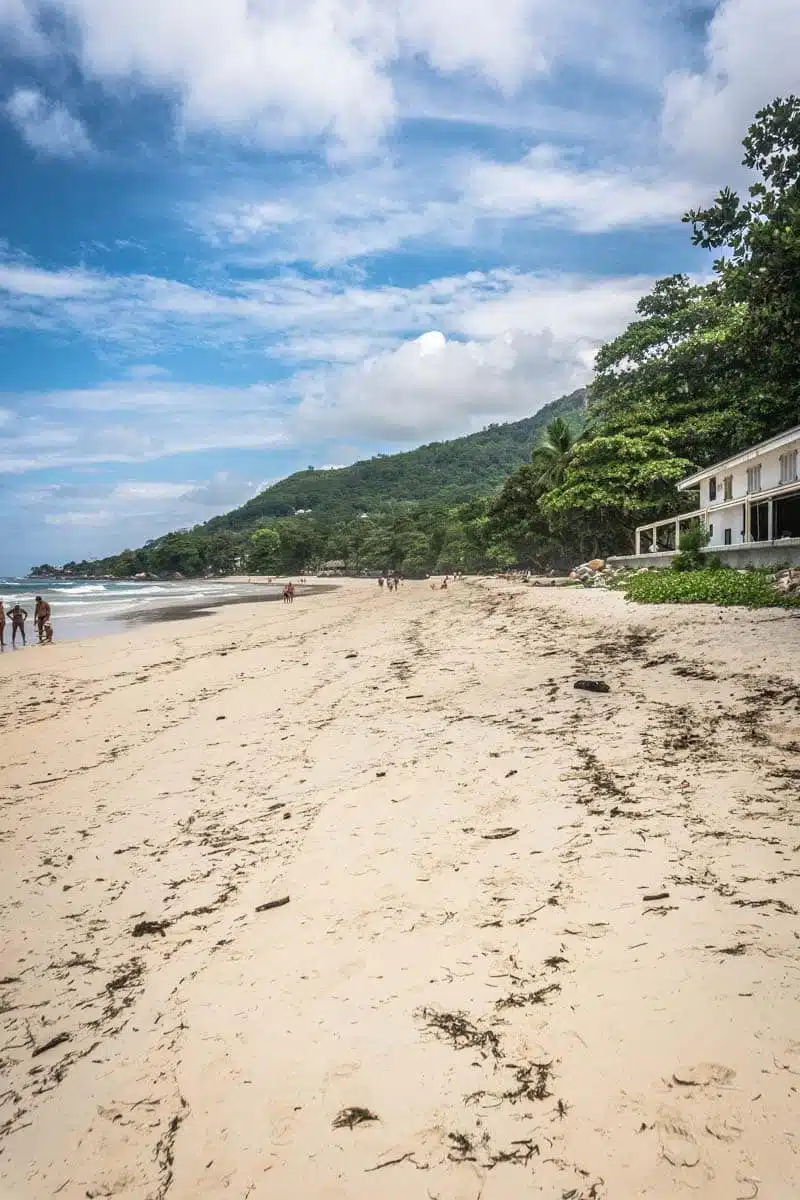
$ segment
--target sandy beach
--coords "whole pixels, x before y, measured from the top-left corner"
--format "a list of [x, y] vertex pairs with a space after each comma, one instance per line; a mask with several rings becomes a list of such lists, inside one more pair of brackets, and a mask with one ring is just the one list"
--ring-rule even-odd
[[[0, 1192], [4, 1200], [267, 1198], [271, 1200], [623, 1200], [691, 1195], [716, 1200], [789, 1200], [800, 1193], [800, 621], [787, 611], [633, 608], [615, 593], [466, 580], [443, 593], [413, 582], [391, 596], [359, 582], [288, 605], [267, 604], [1, 657], [2, 775], [0, 791]], [[607, 694], [574, 689], [579, 678], [607, 682]]]

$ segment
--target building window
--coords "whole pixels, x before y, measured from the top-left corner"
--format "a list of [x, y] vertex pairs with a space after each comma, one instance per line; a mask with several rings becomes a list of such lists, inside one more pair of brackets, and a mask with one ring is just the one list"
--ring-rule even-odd
[[713, 539], [714, 533], [714, 528], [713, 524], [709, 524], [708, 528], [708, 532], [709, 540]]
[[767, 541], [769, 536], [769, 502], [762, 501], [751, 506], [750, 523], [750, 540], [756, 542], [763, 541]]
[[716, 500], [717, 494], [717, 482], [716, 477], [711, 477], [709, 480], [709, 502], [712, 503]]
[[724, 545], [732, 545], [732, 531], [729, 527], [724, 530]]
[[798, 454], [797, 449], [781, 455], [779, 460], [780, 466], [780, 473], [779, 484], [783, 485], [797, 480]]
[[727, 501], [732, 500], [733, 496], [733, 475], [729, 475], [724, 478], [723, 482], [724, 494], [724, 500]]
[[747, 469], [747, 493], [752, 494], [761, 491], [761, 464], [757, 465]]

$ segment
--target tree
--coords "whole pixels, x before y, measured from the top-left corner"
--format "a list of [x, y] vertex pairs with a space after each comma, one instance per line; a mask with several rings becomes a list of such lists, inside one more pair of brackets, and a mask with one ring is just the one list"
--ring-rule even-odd
[[152, 546], [150, 557], [154, 571], [159, 574], [178, 574], [189, 576], [201, 574], [203, 567], [202, 542], [185, 529], [167, 535]]
[[640, 436], [659, 428], [673, 452], [701, 466], [753, 441], [759, 427], [748, 418], [749, 381], [742, 373], [737, 350], [745, 313], [742, 305], [732, 304], [719, 283], [703, 286], [692, 284], [685, 275], [677, 275], [658, 281], [652, 292], [637, 303], [637, 317], [620, 335], [598, 351], [595, 376], [589, 395], [587, 434]]
[[198, 534], [204, 544], [204, 557], [206, 570], [212, 574], [221, 575], [235, 572], [241, 561], [250, 549], [247, 539], [230, 531], [223, 531], [209, 537]]
[[540, 508], [546, 517], [575, 521], [576, 533], [580, 527], [585, 547], [587, 532], [593, 541], [587, 548], [593, 553], [607, 553], [613, 549], [631, 550], [633, 542], [633, 529], [636, 524], [666, 516], [680, 508], [676, 484], [692, 469], [689, 462], [674, 455], [669, 448], [668, 440], [659, 429], [640, 436], [621, 434], [597, 436], [578, 443], [561, 486], [541, 497]]
[[255, 531], [250, 538], [247, 560], [248, 569], [255, 573], [268, 574], [273, 573], [276, 569], [281, 547], [281, 539], [279, 533], [272, 527], [266, 526]]
[[575, 436], [571, 427], [563, 417], [556, 417], [546, 428], [543, 438], [533, 449], [531, 459], [537, 477], [537, 481], [544, 492], [561, 484], [573, 450]]
[[315, 558], [321, 546], [321, 540], [314, 522], [304, 517], [290, 518], [277, 520], [273, 528], [278, 532], [280, 545], [278, 557], [279, 570], [287, 572], [304, 572]]
[[727, 252], [713, 266], [730, 302], [743, 305], [745, 314], [738, 341], [740, 366], [751, 382], [750, 412], [762, 438], [796, 423], [800, 401], [800, 360], [797, 349], [800, 338], [800, 98], [794, 95], [778, 100], [759, 111], [744, 140], [744, 165], [760, 175], [749, 188], [749, 199], [743, 202], [732, 188], [723, 188], [710, 208], [689, 211], [683, 219], [693, 227], [692, 243], [705, 248], [724, 248]]
[[539, 473], [532, 463], [514, 472], [489, 507], [486, 533], [487, 559], [503, 565], [514, 563], [539, 571], [573, 565], [575, 559], [583, 557], [582, 550], [586, 519], [581, 513], [544, 512], [541, 501], [548, 494], [544, 491]]

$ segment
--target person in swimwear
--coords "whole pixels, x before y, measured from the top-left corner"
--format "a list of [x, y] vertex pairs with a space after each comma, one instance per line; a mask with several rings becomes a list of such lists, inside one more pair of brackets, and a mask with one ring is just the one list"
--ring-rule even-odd
[[12, 648], [16, 648], [16, 640], [17, 632], [21, 633], [23, 645], [26, 646], [25, 621], [29, 614], [17, 603], [12, 608], [8, 614], [11, 620], [12, 628]]
[[42, 643], [45, 639], [45, 625], [49, 623], [51, 618], [51, 609], [49, 603], [43, 600], [41, 596], [36, 596], [35, 601], [34, 621], [38, 636], [39, 642]]
[[0, 651], [4, 650], [5, 644], [4, 637], [5, 639], [5, 632], [6, 616], [3, 601], [0, 599]]

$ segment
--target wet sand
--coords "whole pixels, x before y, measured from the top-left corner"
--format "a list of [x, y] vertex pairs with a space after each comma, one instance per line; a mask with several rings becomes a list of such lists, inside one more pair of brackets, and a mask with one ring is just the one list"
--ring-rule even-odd
[[[205, 599], [201, 602], [179, 601], [150, 607], [132, 612], [114, 614], [109, 621], [126, 623], [131, 626], [156, 624], [173, 621], [183, 621], [213, 614], [219, 610], [244, 605], [252, 606], [257, 603], [283, 601], [281, 585], [269, 585], [261, 592], [254, 583], [252, 593], [230, 597]], [[296, 584], [296, 600], [323, 594], [335, 589], [338, 584]]]
[[[486, 1200], [708, 1197], [788, 1200], [800, 1191], [800, 800], [800, 624], [792, 613], [630, 607], [616, 594], [466, 581], [443, 593], [412, 583], [390, 596], [359, 582], [307, 601], [242, 610], [237, 622], [165, 625], [0, 660], [0, 717], [5, 755], [0, 803], [0, 1194], [6, 1199], [265, 1197], [275, 1200]], [[608, 694], [575, 690], [579, 678], [605, 680]]]

